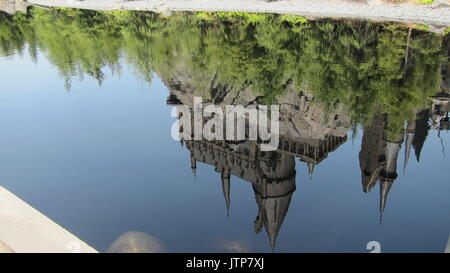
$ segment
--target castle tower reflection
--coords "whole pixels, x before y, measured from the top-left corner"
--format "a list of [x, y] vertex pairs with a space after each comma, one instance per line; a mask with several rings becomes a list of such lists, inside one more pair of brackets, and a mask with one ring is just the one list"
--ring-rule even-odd
[[420, 161], [421, 152], [430, 129], [430, 120], [433, 127], [437, 130], [439, 135], [441, 130], [448, 130], [448, 113], [450, 109], [449, 105], [450, 97], [447, 92], [442, 92], [431, 98], [431, 109], [422, 109], [416, 111], [415, 120], [410, 120], [406, 122], [405, 130], [394, 133], [388, 131], [387, 126], [388, 116], [377, 113], [363, 129], [363, 137], [359, 157], [362, 181], [363, 191], [368, 193], [379, 181], [380, 189], [380, 222], [386, 206], [389, 192], [393, 184], [398, 177], [397, 168], [398, 156], [404, 141], [405, 143], [405, 152], [403, 169], [406, 170], [410, 157], [411, 150], [414, 148], [417, 161]]
[[259, 145], [255, 142], [247, 142], [239, 144], [231, 144], [226, 142], [190, 141], [186, 141], [185, 146], [191, 153], [193, 160], [209, 165], [214, 166], [216, 172], [220, 174], [222, 184], [222, 188], [228, 216], [231, 202], [230, 193], [231, 177], [235, 176], [251, 183], [255, 194], [255, 198], [259, 208], [257, 217], [255, 221], [255, 231], [260, 232], [264, 226], [269, 237], [270, 245], [274, 248], [277, 235], [282, 225], [284, 217], [287, 213], [292, 195], [296, 191], [295, 179], [296, 175], [295, 164], [295, 157], [286, 153], [276, 152], [263, 152], [259, 150]]

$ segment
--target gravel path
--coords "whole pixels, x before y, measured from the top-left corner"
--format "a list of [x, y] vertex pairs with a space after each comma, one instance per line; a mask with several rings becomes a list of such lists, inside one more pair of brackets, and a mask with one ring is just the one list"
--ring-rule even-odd
[[429, 25], [442, 26], [450, 26], [450, 7], [434, 8], [430, 6], [403, 4], [398, 5], [394, 4], [370, 4], [372, 1], [368, 0], [369, 4], [363, 3], [353, 3], [334, 0], [288, 0], [273, 2], [268, 2], [261, 0], [133, 0], [129, 1], [123, 0], [29, 0], [27, 2], [44, 6], [67, 7], [101, 10], [147, 10], [164, 12], [181, 11], [234, 11], [253, 12], [276, 13], [300, 15], [311, 18], [324, 18], [322, 17], [360, 19], [381, 21], [405, 22]]

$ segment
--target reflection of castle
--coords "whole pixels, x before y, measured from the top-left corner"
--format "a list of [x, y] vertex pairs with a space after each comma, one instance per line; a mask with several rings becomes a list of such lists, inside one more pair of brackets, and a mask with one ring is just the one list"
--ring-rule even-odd
[[380, 187], [380, 214], [382, 214], [386, 205], [387, 196], [391, 187], [397, 176], [397, 158], [403, 142], [403, 134], [388, 137], [385, 130], [386, 122], [386, 116], [382, 115], [378, 115], [365, 127], [359, 157], [362, 176], [363, 191], [368, 193], [378, 180]]
[[[197, 161], [213, 166], [221, 177], [223, 192], [228, 214], [230, 207], [230, 185], [231, 175], [252, 183], [258, 208], [258, 215], [255, 221], [255, 231], [260, 232], [264, 227], [269, 237], [270, 245], [274, 247], [277, 236], [289, 207], [291, 198], [296, 188], [295, 181], [296, 174], [295, 165], [295, 157], [307, 164], [310, 176], [313, 174], [314, 167], [326, 158], [328, 154], [336, 149], [346, 141], [351, 121], [339, 107], [326, 113], [319, 105], [312, 103], [312, 95], [305, 92], [300, 93], [289, 86], [287, 91], [277, 99], [280, 109], [280, 142], [277, 150], [272, 152], [261, 152], [257, 142], [197, 141], [187, 140], [183, 142], [190, 153], [192, 171], [196, 171]], [[369, 192], [378, 182], [380, 189], [380, 220], [385, 209], [389, 192], [398, 176], [398, 156], [403, 144], [405, 144], [405, 159], [403, 168], [406, 169], [413, 148], [418, 162], [431, 124], [438, 130], [448, 130], [449, 95], [445, 91], [432, 99], [431, 109], [416, 110], [416, 119], [407, 122], [406, 128], [398, 132], [389, 132], [388, 117], [384, 114], [376, 114], [369, 123], [364, 126], [362, 143], [359, 158], [364, 192]], [[211, 97], [203, 98], [205, 104], [212, 103], [221, 107], [233, 104], [247, 105], [251, 104], [258, 105], [261, 98], [255, 96], [251, 89], [236, 90], [211, 82]], [[171, 91], [167, 103], [171, 105], [183, 104], [193, 108], [194, 89], [190, 83], [190, 78], [181, 75], [164, 81]]]
[[[348, 128], [344, 125], [348, 123], [348, 118], [338, 112], [326, 115], [321, 108], [310, 103], [311, 97], [306, 94], [299, 95], [295, 92], [290, 92], [280, 99], [280, 141], [277, 151], [266, 152], [260, 151], [260, 145], [255, 141], [234, 142], [226, 141], [204, 141], [184, 140], [183, 143], [190, 152], [192, 170], [195, 174], [198, 161], [213, 166], [221, 177], [223, 192], [228, 214], [230, 206], [230, 184], [231, 176], [238, 177], [252, 184], [258, 206], [258, 214], [254, 223], [255, 232], [259, 233], [264, 227], [268, 235], [271, 247], [275, 246], [277, 236], [289, 207], [291, 197], [296, 189], [295, 180], [296, 175], [295, 164], [295, 157], [307, 164], [311, 175], [314, 167], [327, 157], [328, 153], [333, 151], [348, 139], [346, 135]], [[231, 92], [225, 88], [215, 88], [219, 90], [224, 89], [224, 92], [212, 92], [215, 96], [209, 99], [204, 99], [204, 103], [214, 103], [222, 107], [228, 104], [236, 104], [247, 105], [251, 103], [258, 104], [258, 98], [249, 90], [242, 90], [236, 93]], [[167, 103], [173, 105], [182, 104], [193, 108], [193, 92], [189, 92], [189, 80], [177, 81], [173, 79], [165, 82], [171, 91]]]
[[[325, 159], [329, 153], [333, 151], [347, 140], [347, 133], [350, 127], [350, 119], [347, 115], [343, 114], [343, 110], [339, 108], [332, 110], [326, 112], [323, 108], [316, 104], [312, 103], [313, 96], [305, 92], [300, 93], [293, 87], [288, 85], [287, 90], [284, 95], [278, 97], [277, 103], [280, 107], [280, 142], [277, 150], [294, 155], [307, 164], [311, 175], [315, 166]], [[212, 98], [202, 98], [205, 104], [211, 103], [219, 106], [232, 105], [241, 105], [258, 104], [261, 97], [255, 95], [254, 91], [250, 89], [236, 90], [230, 89], [214, 82], [210, 84]], [[168, 86], [170, 93], [167, 103], [171, 105], [176, 105], [181, 104], [186, 105], [193, 109], [193, 103], [195, 91], [191, 82], [191, 78], [184, 75], [178, 76], [164, 81], [166, 86]]]
[[256, 201], [259, 208], [258, 215], [255, 221], [255, 232], [259, 233], [264, 226], [268, 234], [271, 247], [275, 247], [275, 241], [289, 207], [291, 198], [296, 188], [295, 183], [296, 172], [295, 167], [295, 157], [307, 163], [311, 174], [314, 166], [323, 160], [329, 152], [333, 151], [346, 140], [346, 137], [330, 136], [323, 140], [317, 139], [311, 139], [307, 141], [300, 139], [296, 140], [282, 137], [277, 151], [269, 152], [260, 151], [259, 144], [255, 141], [238, 142], [216, 141], [202, 141], [186, 140], [182, 142], [190, 152], [192, 170], [195, 174], [198, 161], [215, 167], [216, 171], [220, 173], [223, 191], [228, 213], [230, 205], [230, 181], [232, 175], [252, 183]]

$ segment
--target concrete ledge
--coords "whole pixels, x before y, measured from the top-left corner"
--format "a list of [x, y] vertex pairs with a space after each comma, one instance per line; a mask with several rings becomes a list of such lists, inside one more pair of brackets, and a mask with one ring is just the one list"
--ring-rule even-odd
[[0, 253], [14, 253], [14, 249], [13, 251], [10, 247], [0, 240]]
[[50, 7], [66, 7], [99, 10], [146, 10], [167, 13], [174, 11], [233, 11], [289, 14], [305, 16], [311, 18], [321, 18], [325, 17], [336, 18], [342, 18], [412, 23], [439, 26], [450, 26], [450, 8], [421, 5], [380, 3], [374, 4], [370, 0], [366, 3], [360, 3], [330, 0], [289, 0], [270, 2], [262, 0], [143, 0], [28, 0], [27, 2], [33, 4]]
[[0, 186], [0, 252], [37, 253], [96, 253], [97, 251], [35, 209], [4, 188]]

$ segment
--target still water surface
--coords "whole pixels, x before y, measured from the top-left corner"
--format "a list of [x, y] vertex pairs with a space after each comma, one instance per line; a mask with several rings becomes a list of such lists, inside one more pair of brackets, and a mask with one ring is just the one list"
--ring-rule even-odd
[[[450, 204], [448, 110], [450, 67], [448, 60], [449, 38], [414, 30], [408, 39], [408, 29], [369, 23], [321, 22], [300, 23], [291, 19], [279, 22], [276, 16], [230, 20], [195, 16], [160, 18], [144, 13], [135, 13], [108, 18], [105, 14], [70, 10], [54, 15], [51, 11], [33, 10], [27, 19], [1, 14], [0, 101], [0, 184], [101, 252], [106, 251], [121, 234], [131, 231], [145, 232], [159, 239], [169, 252], [366, 252], [368, 241], [379, 241], [384, 252], [443, 252], [450, 234]], [[174, 104], [189, 104], [195, 95], [217, 104], [277, 103], [282, 109], [282, 144], [277, 151], [263, 154], [251, 143], [230, 144], [201, 141], [188, 141], [182, 144], [171, 137], [171, 128], [176, 119], [170, 115]], [[270, 190], [265, 194], [259, 185], [265, 184]]]

